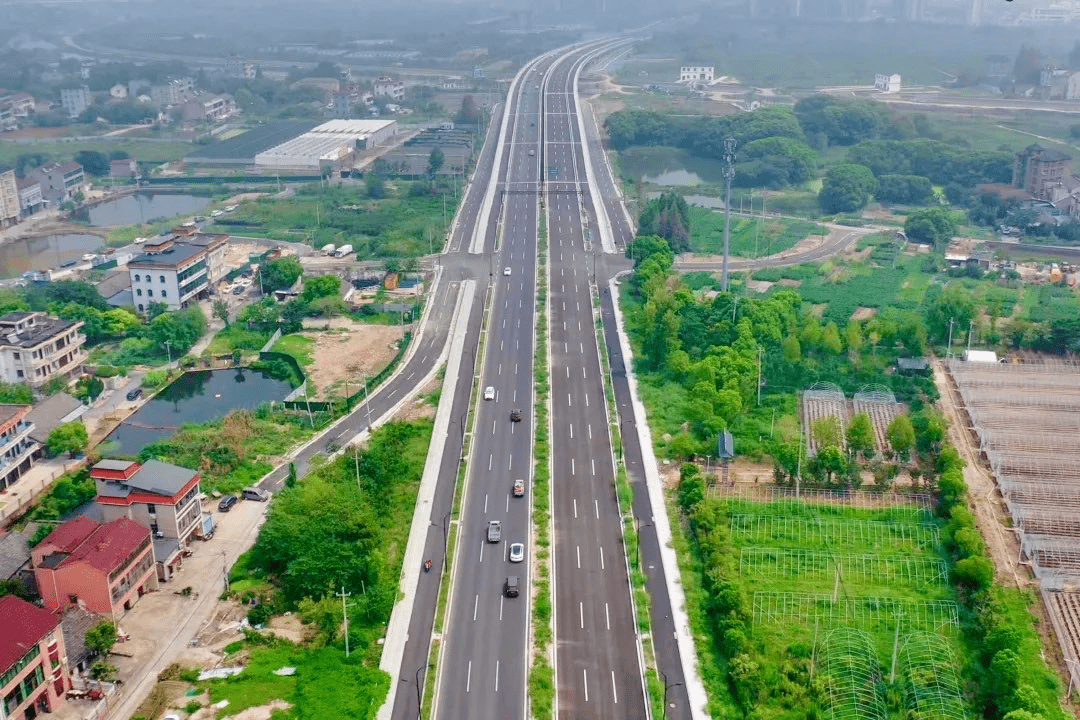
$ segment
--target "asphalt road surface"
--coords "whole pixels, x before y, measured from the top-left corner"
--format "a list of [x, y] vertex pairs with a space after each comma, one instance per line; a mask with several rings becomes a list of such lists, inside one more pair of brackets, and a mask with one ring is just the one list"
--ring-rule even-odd
[[620, 510], [615, 491], [615, 470], [602, 375], [594, 327], [592, 287], [595, 281], [595, 248], [600, 244], [587, 181], [577, 118], [576, 73], [589, 54], [581, 53], [559, 60], [546, 86], [544, 164], [550, 169], [547, 183], [550, 271], [550, 331], [551, 429], [555, 662], [558, 716], [568, 718], [646, 718], [643, 676], [623, 543]]

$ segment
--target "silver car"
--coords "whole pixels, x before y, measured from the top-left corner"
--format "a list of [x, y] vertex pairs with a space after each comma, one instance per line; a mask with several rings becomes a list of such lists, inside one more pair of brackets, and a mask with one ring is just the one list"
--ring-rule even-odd
[[514, 543], [509, 546], [509, 561], [513, 563], [518, 563], [523, 561], [525, 552], [523, 543]]

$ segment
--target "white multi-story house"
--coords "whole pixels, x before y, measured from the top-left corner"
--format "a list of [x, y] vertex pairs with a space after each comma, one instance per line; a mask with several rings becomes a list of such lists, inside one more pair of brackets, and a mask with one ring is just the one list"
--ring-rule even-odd
[[75, 194], [82, 191], [85, 183], [85, 175], [82, 167], [78, 162], [71, 161], [66, 163], [50, 163], [32, 170], [26, 175], [30, 180], [39, 182], [42, 198], [49, 203], [54, 206], [73, 200]]
[[12, 312], [0, 318], [0, 380], [9, 383], [27, 383], [34, 387], [40, 386], [55, 378], [63, 378], [78, 368], [87, 357], [83, 346], [87, 338], [80, 331], [83, 325], [83, 321], [69, 321], [48, 316], [40, 312]]
[[30, 178], [17, 179], [16, 180], [19, 198], [20, 210], [23, 215], [31, 215], [39, 210], [45, 205], [40, 182]]
[[137, 311], [146, 312], [152, 302], [164, 303], [168, 310], [177, 310], [207, 291], [210, 285], [224, 274], [225, 245], [228, 235], [195, 235], [190, 237], [176, 236], [161, 237], [144, 245], [144, 253], [129, 261], [127, 266], [131, 282], [132, 299]]
[[10, 170], [5, 172], [0, 172], [0, 228], [7, 227], [18, 222], [21, 212], [18, 187], [14, 171]]
[[679, 82], [685, 82], [694, 83], [699, 82], [712, 83], [714, 80], [714, 66], [684, 66], [680, 68], [680, 75]]
[[5, 489], [11, 486], [31, 467], [40, 447], [39, 443], [30, 436], [34, 429], [34, 424], [26, 419], [32, 408], [28, 405], [0, 404], [0, 489]]
[[90, 475], [96, 482], [97, 501], [106, 522], [122, 518], [127, 518], [149, 529], [152, 535], [159, 580], [170, 580], [182, 559], [181, 551], [200, 535], [204, 525], [200, 500], [200, 475], [193, 470], [153, 460], [141, 464], [133, 461], [105, 459], [91, 467]]
[[405, 92], [404, 84], [400, 81], [387, 76], [382, 76], [377, 79], [374, 84], [374, 96], [387, 97], [396, 101], [404, 100]]
[[93, 100], [92, 95], [88, 87], [84, 86], [72, 88], [64, 88], [60, 90], [61, 101], [61, 105], [70, 117], [74, 118], [78, 116], [92, 104]]
[[156, 85], [151, 87], [150, 96], [153, 103], [162, 107], [180, 104], [194, 97], [194, 81], [190, 78], [180, 78], [171, 80], [164, 85]]
[[874, 89], [884, 93], [899, 93], [901, 89], [901, 75], [896, 73], [890, 74], [875, 74]]

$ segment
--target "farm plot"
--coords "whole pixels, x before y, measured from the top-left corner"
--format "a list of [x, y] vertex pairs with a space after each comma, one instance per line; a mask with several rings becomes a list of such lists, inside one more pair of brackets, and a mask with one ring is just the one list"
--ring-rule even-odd
[[847, 402], [842, 390], [834, 384], [825, 382], [814, 384], [802, 394], [802, 403], [803, 427], [806, 428], [807, 452], [809, 456], [815, 456], [818, 451], [817, 442], [811, 429], [815, 427], [815, 422], [828, 417], [835, 417], [839, 423], [842, 437], [846, 434], [847, 422]]
[[[733, 495], [722, 495], [729, 523], [731, 541], [739, 560], [739, 584], [751, 603], [751, 639], [764, 653], [763, 662], [781, 666], [791, 657], [810, 650], [820, 706], [819, 718], [889, 718], [916, 712], [947, 719], [967, 716], [959, 681], [959, 612], [948, 578], [937, 526], [921, 500], [892, 507], [861, 506], [854, 501], [836, 505], [820, 495], [760, 502]], [[904, 693], [885, 694], [885, 683], [895, 681]]]
[[1049, 615], [1074, 684], [1080, 683], [1080, 631], [1073, 590], [1080, 585], [1080, 451], [1075, 440], [1080, 423], [1080, 366], [1063, 364], [1040, 364], [1012, 365], [972, 363], [953, 360], [947, 367], [1013, 520], [1019, 532], [1022, 559], [1027, 559], [1040, 583]]
[[873, 426], [877, 450], [880, 454], [888, 449], [887, 430], [890, 423], [898, 416], [905, 413], [905, 407], [902, 403], [898, 403], [892, 391], [881, 385], [870, 385], [860, 389], [854, 396], [854, 409], [856, 413], [864, 413], [868, 415]]

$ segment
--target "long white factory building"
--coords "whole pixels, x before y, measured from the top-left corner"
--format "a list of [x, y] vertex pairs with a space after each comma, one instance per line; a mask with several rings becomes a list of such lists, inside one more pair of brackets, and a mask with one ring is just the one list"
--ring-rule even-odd
[[396, 120], [354, 119], [337, 119], [326, 122], [299, 136], [255, 155], [255, 166], [269, 168], [318, 168], [325, 163], [335, 164], [340, 162], [353, 152], [364, 150], [386, 142], [396, 134], [398, 126]]

